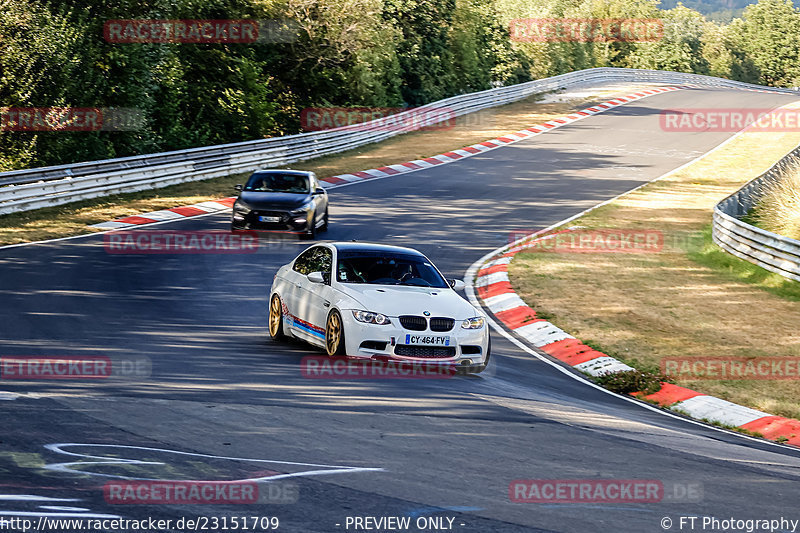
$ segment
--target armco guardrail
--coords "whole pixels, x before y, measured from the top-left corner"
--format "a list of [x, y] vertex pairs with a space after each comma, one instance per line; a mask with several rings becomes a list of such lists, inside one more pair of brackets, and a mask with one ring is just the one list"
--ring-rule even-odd
[[[515, 85], [452, 97], [392, 116], [392, 128], [381, 119], [370, 122], [323, 131], [230, 144], [116, 159], [0, 173], [0, 214], [24, 211], [113, 194], [163, 187], [184, 182], [209, 179], [266, 167], [275, 167], [355, 148], [429, 125], [436, 120], [422, 121], [402, 127], [395, 126], [404, 115], [418, 118], [429, 112], [431, 116], [457, 116], [519, 100], [537, 93], [593, 83], [618, 82], [647, 82], [703, 86], [760, 89], [761, 86], [693, 74], [616, 68], [594, 68]], [[794, 92], [786, 88], [779, 91]]]
[[712, 234], [714, 242], [731, 254], [793, 280], [800, 281], [800, 241], [773, 233], [743, 222], [740, 218], [749, 212], [769, 185], [780, 179], [787, 169], [800, 155], [800, 145], [763, 174], [749, 182], [740, 189], [717, 204], [713, 214]]

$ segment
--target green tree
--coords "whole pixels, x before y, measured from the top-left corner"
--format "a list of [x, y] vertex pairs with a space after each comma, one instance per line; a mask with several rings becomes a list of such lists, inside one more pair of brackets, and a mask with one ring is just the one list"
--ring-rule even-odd
[[401, 93], [404, 101], [411, 105], [418, 105], [444, 98], [455, 93], [459, 84], [459, 79], [454, 67], [454, 59], [449, 39], [456, 5], [455, 0], [386, 0], [385, 20], [400, 30], [401, 37], [396, 44], [396, 51], [401, 70]]
[[685, 7], [680, 2], [676, 8], [663, 12], [663, 37], [659, 40], [639, 44], [636, 50], [628, 58], [628, 66], [635, 68], [651, 69], [704, 74], [708, 74], [709, 70], [708, 62], [702, 53], [703, 47], [703, 35], [706, 22], [702, 15]]
[[735, 26], [724, 26], [709, 22], [705, 26], [703, 37], [703, 45], [702, 54], [708, 63], [710, 75], [752, 83], [759, 83], [759, 71], [749, 56], [742, 50], [736, 35], [737, 30]]
[[760, 0], [745, 9], [743, 18], [733, 22], [730, 27], [735, 30], [737, 44], [745, 52], [760, 71], [760, 78], [762, 83], [775, 86], [793, 86], [800, 85], [800, 15], [790, 0]]
[[396, 105], [400, 103], [399, 63], [394, 49], [400, 37], [399, 32], [392, 24], [385, 24], [386, 9], [380, 0], [288, 0], [286, 15], [298, 24], [297, 38], [283, 49], [274, 66], [279, 78], [305, 103], [314, 105], [329, 102], [339, 105], [366, 105], [375, 106]]
[[[417, 105], [459, 94], [595, 66], [625, 66], [702, 73], [778, 85], [800, 85], [800, 15], [788, 0], [762, 0], [746, 9], [743, 17], [726, 26], [704, 20], [701, 14], [681, 5], [667, 11], [658, 10], [653, 0], [300, 0], [0, 0], [0, 105], [10, 107], [121, 107], [139, 109], [145, 120], [138, 131], [100, 131], [88, 133], [0, 131], [0, 170], [122, 156], [297, 133], [302, 108], [323, 105], [385, 106]], [[229, 19], [233, 18], [283, 20], [293, 31], [290, 40], [252, 44], [108, 43], [103, 38], [103, 24], [112, 19]], [[664, 38], [654, 42], [526, 42], [508, 31], [514, 19], [555, 18], [588, 19], [664, 19]]]

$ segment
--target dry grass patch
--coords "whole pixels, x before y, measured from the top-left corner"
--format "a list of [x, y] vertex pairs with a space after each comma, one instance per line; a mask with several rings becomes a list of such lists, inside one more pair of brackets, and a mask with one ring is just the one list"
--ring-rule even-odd
[[800, 160], [793, 159], [793, 163], [779, 181], [767, 187], [762, 197], [751, 213], [751, 219], [759, 226], [769, 231], [795, 239], [800, 239]]
[[[291, 168], [312, 170], [322, 177], [373, 168], [431, 156], [513, 132], [585, 107], [591, 101], [641, 89], [642, 85], [616, 85], [584, 92], [586, 96], [550, 103], [539, 103], [543, 95], [535, 95], [521, 101], [459, 117], [452, 128], [406, 134], [378, 143], [336, 155], [293, 164]], [[183, 184], [155, 190], [112, 196], [17, 214], [0, 216], [0, 245], [35, 241], [95, 232], [89, 225], [117, 218], [235, 195], [232, 186], [243, 181], [243, 174], [229, 177]]]
[[[543, 311], [554, 323], [584, 341], [641, 369], [658, 369], [662, 359], [670, 357], [755, 356], [800, 357], [800, 285], [724, 254], [710, 243], [709, 227], [713, 205], [750, 179], [757, 176], [797, 145], [800, 139], [797, 133], [747, 133], [687, 168], [582, 217], [571, 224], [592, 228], [643, 228], [659, 230], [664, 234], [664, 249], [658, 253], [630, 254], [519, 253], [510, 265], [510, 278], [519, 295], [535, 309]], [[771, 413], [796, 418], [800, 417], [800, 384], [797, 380], [777, 381], [677, 381], [681, 385]]]

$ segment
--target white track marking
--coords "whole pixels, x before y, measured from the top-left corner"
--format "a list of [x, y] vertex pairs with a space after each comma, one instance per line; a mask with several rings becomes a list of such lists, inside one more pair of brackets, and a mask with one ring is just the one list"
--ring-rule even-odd
[[135, 478], [111, 474], [107, 474], [71, 468], [75, 466], [108, 465], [166, 465], [159, 461], [145, 461], [134, 459], [114, 458], [67, 451], [62, 448], [73, 447], [106, 448], [137, 450], [212, 459], [289, 465], [294, 466], [312, 467], [316, 469], [297, 472], [237, 480], [234, 482], [259, 482], [298, 477], [348, 473], [373, 472], [382, 472], [384, 468], [373, 468], [337, 465], [330, 465], [223, 456], [186, 452], [157, 448], [123, 445], [96, 444], [84, 443], [57, 443], [45, 445], [45, 448], [54, 452], [87, 459], [96, 459], [100, 461], [82, 461], [48, 464], [44, 468], [53, 471], [88, 474], [95, 476], [122, 479], [157, 481], [157, 479]]
[[26, 501], [49, 502], [73, 502], [80, 501], [79, 499], [71, 498], [57, 498], [24, 494], [12, 494], [10, 495], [0, 494], [0, 501]]
[[[10, 510], [0, 509], [0, 522], [2, 522], [4, 517], [14, 516], [25, 517], [47, 517], [116, 519], [122, 517], [117, 515], [101, 514], [93, 512], [88, 508], [67, 506], [49, 505], [41, 505], [37, 507], [44, 510], [44, 512], [32, 511]], [[27, 494], [0, 494], [0, 503], [8, 502], [13, 503], [36, 502], [50, 503], [67, 502], [78, 502], [82, 500], [75, 498], [58, 498]]]
[[[0, 250], [43, 244], [79, 239], [116, 232], [120, 230], [116, 228], [103, 231], [92, 232], [84, 234], [38, 241], [13, 244], [9, 245], [0, 246]], [[162, 221], [139, 225], [125, 225], [124, 228], [152, 227], [159, 225], [175, 223], [171, 220]], [[220, 211], [201, 214], [183, 218], [185, 220], [196, 219], [216, 215], [224, 211]]]

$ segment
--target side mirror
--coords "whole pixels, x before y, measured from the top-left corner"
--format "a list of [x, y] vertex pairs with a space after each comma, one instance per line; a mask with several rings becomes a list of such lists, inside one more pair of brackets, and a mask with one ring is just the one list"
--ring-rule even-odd
[[455, 290], [462, 290], [465, 288], [465, 284], [462, 280], [458, 279], [452, 279], [448, 281], [451, 287]]
[[308, 280], [312, 282], [313, 283], [323, 283], [325, 282], [323, 273], [321, 272], [312, 272], [308, 274], [307, 275]]
[[325, 190], [323, 188], [319, 187], [317, 188], [316, 188], [313, 194], [314, 195], [321, 195], [325, 194]]
[[242, 184], [238, 184], [234, 186], [234, 190], [238, 191], [242, 191], [243, 190], [243, 186]]

